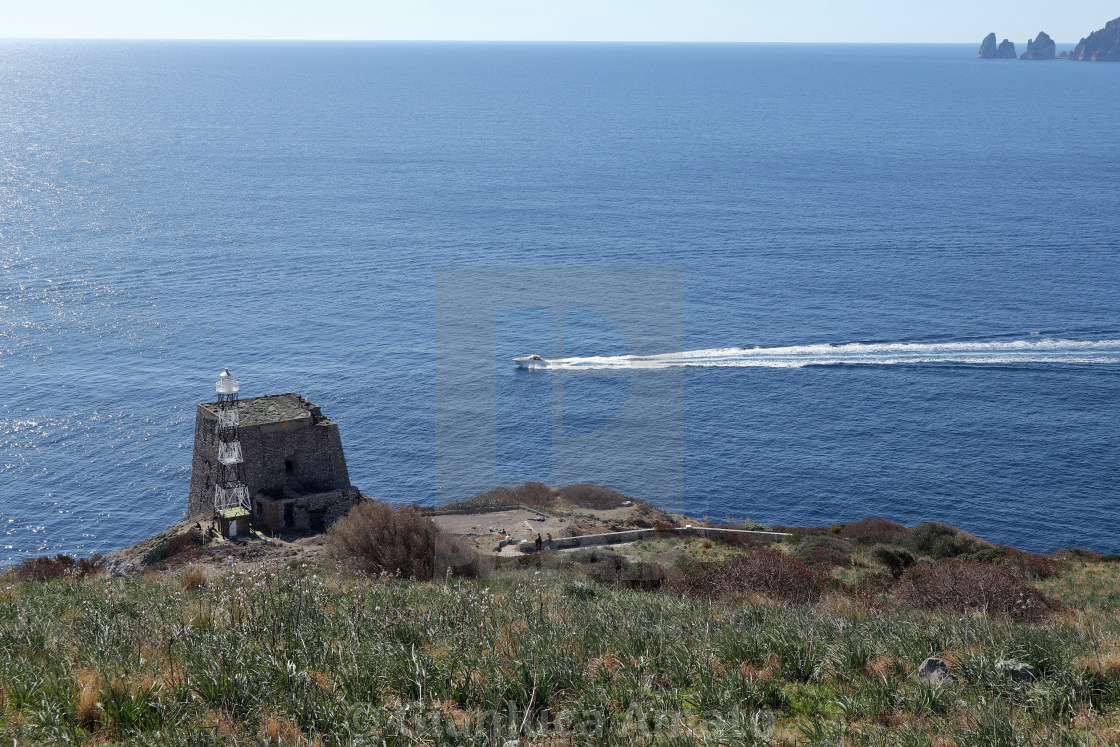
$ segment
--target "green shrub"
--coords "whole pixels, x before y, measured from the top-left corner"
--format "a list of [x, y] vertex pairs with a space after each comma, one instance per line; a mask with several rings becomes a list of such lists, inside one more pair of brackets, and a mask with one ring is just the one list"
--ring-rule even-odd
[[600, 594], [594, 585], [578, 582], [566, 582], [562, 588], [562, 594], [567, 597], [582, 600], [588, 600], [594, 598]]
[[846, 541], [837, 537], [829, 535], [811, 535], [800, 540], [794, 549], [793, 555], [808, 568], [826, 570], [836, 567], [850, 565], [854, 549], [852, 545]]
[[895, 579], [900, 578], [905, 570], [915, 564], [915, 559], [913, 555], [904, 549], [887, 545], [877, 545], [871, 550], [870, 554], [873, 559], [887, 568]]
[[854, 550], [853, 546], [848, 542], [844, 540], [833, 536], [823, 535], [812, 535], [802, 538], [794, 548], [794, 554], [799, 554], [815, 548], [822, 548], [845, 555], [851, 555]]
[[902, 543], [915, 552], [937, 559], [955, 558], [967, 554], [977, 552], [988, 547], [986, 543], [967, 533], [945, 524], [934, 522], [928, 522], [918, 525], [906, 533]]

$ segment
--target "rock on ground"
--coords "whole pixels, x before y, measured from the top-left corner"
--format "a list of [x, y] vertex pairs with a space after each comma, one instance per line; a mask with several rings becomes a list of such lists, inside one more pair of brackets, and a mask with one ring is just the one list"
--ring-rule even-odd
[[957, 684], [958, 678], [950, 672], [947, 665], [942, 659], [934, 657], [929, 657], [919, 666], [918, 673], [919, 678], [924, 679], [936, 685], [947, 684]]
[[1023, 662], [1007, 661], [997, 661], [996, 668], [1011, 675], [1012, 680], [1020, 682], [1030, 682], [1035, 681], [1038, 677], [1037, 669], [1031, 665]]

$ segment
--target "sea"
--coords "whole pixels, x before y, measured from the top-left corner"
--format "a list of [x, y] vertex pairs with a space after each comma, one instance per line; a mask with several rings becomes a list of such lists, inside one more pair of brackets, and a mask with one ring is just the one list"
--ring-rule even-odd
[[[434, 504], [522, 481], [598, 483], [693, 516], [787, 525], [826, 525], [875, 515], [908, 525], [936, 519], [997, 542], [1043, 553], [1068, 546], [1120, 553], [1120, 64], [977, 60], [976, 45], [164, 42], [0, 40], [0, 564], [40, 554], [106, 552], [140, 540], [185, 517], [196, 405], [213, 399], [217, 374], [228, 365], [247, 396], [298, 390], [339, 424], [352, 483], [371, 496], [396, 503]], [[448, 356], [442, 303], [451, 295], [487, 296], [487, 282], [458, 284], [456, 278], [499, 278], [520, 268], [537, 281], [458, 321], [481, 331], [479, 355]], [[448, 392], [477, 392], [489, 447], [463, 455], [440, 413]], [[509, 359], [534, 353], [561, 359], [548, 371], [519, 370]], [[624, 437], [591, 438], [621, 423], [623, 434], [668, 434], [647, 450]], [[643, 301], [643, 278], [675, 277], [675, 290]], [[584, 303], [567, 277], [605, 278]], [[653, 323], [636, 348], [620, 320]]]

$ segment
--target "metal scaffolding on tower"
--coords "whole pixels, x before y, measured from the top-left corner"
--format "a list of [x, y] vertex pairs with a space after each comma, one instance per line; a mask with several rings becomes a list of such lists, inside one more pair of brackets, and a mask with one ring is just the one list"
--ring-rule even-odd
[[216, 426], [217, 458], [219, 474], [214, 486], [214, 510], [219, 519], [231, 524], [230, 536], [236, 536], [235, 521], [250, 515], [250, 503], [249, 494], [243, 478], [243, 454], [238, 435], [239, 418], [238, 403], [239, 384], [227, 367], [221, 374], [216, 384], [217, 400], [217, 422]]

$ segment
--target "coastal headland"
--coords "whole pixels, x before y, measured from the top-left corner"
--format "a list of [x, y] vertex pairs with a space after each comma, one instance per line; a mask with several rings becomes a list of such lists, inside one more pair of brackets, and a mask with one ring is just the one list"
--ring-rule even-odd
[[[757, 527], [743, 520], [706, 537], [689, 531], [709, 525], [598, 486], [551, 487], [529, 482], [440, 508], [394, 507], [366, 499], [324, 534], [222, 537], [186, 522], [118, 553], [89, 561], [43, 558], [21, 564], [0, 577], [0, 735], [19, 744], [442, 744], [453, 745], [670, 744], [994, 744], [989, 735], [1031, 733], [1033, 744], [1112, 744], [1120, 735], [1120, 562], [1097, 554], [1069, 549], [1044, 557], [997, 545], [933, 522], [908, 528], [878, 517], [820, 527]], [[623, 534], [637, 527], [649, 533], [637, 541], [564, 550], [535, 545], [536, 535]], [[363, 540], [358, 558], [339, 553], [346, 536]], [[445, 567], [440, 561], [465, 549], [475, 560]]]

